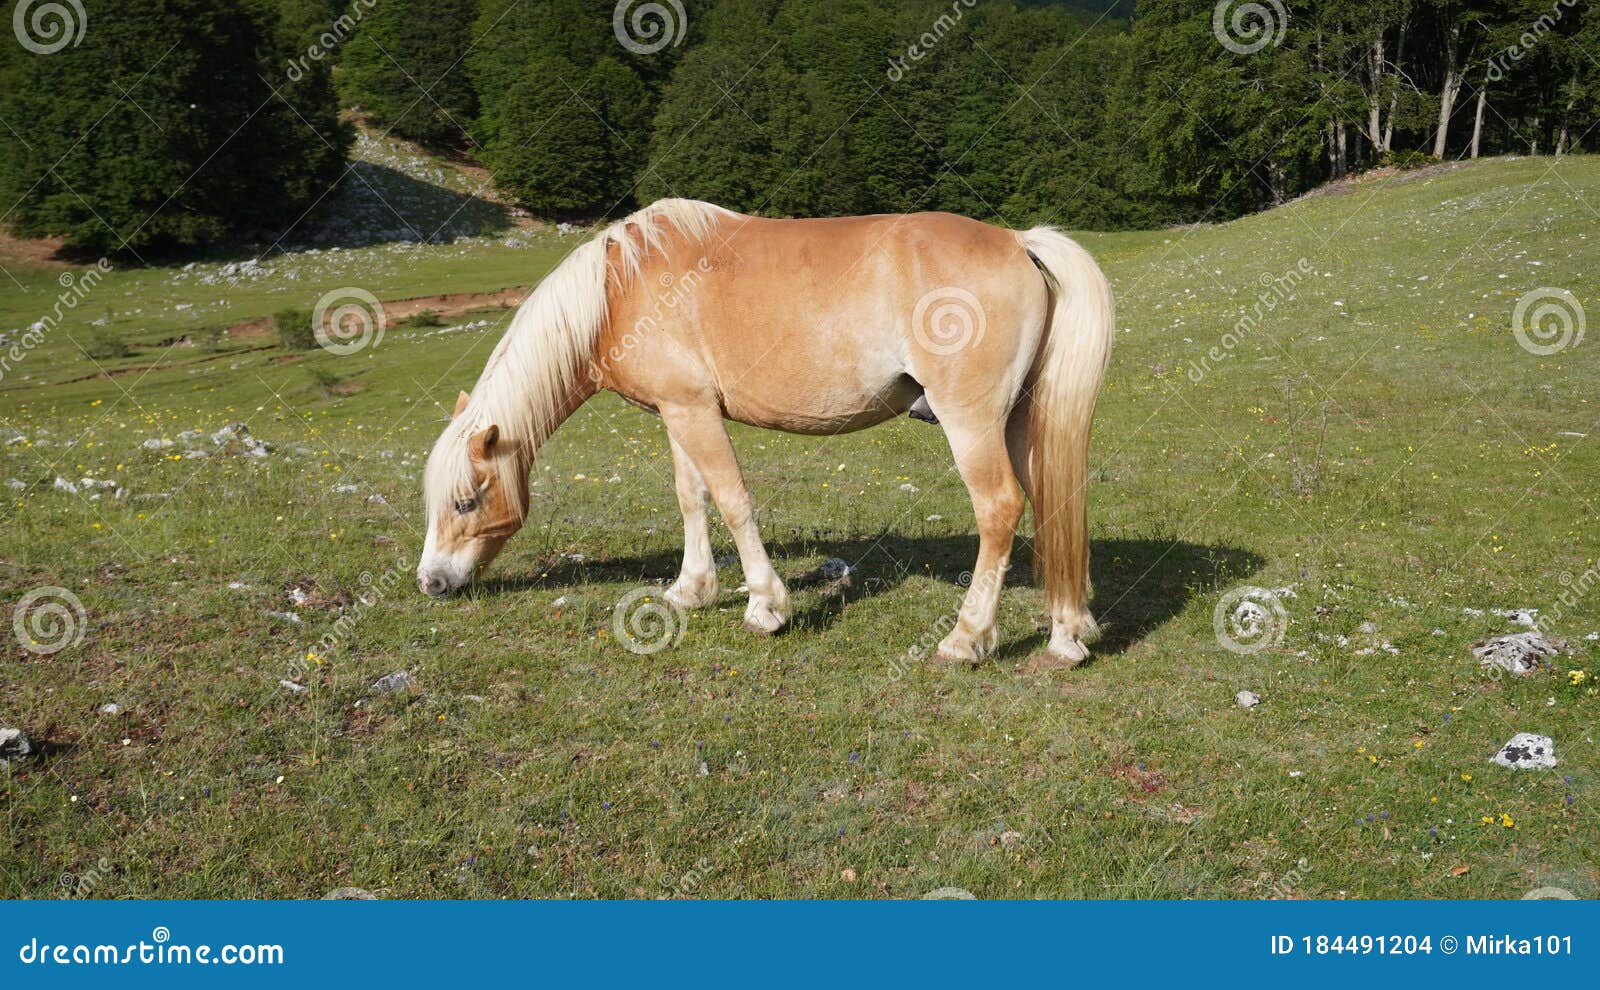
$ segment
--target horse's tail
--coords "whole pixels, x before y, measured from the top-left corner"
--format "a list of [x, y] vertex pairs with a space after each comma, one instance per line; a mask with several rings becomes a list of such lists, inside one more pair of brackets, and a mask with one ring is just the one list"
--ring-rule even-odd
[[1087, 509], [1088, 449], [1092, 420], [1107, 365], [1114, 328], [1114, 303], [1109, 285], [1093, 258], [1077, 243], [1053, 228], [1040, 227], [1017, 233], [1020, 241], [1044, 275], [1050, 291], [1052, 309], [1036, 367], [1031, 406], [1030, 496], [1036, 518], [1035, 566], [1044, 586], [1053, 626], [1067, 625], [1071, 635], [1087, 637], [1095, 627], [1087, 608], [1089, 593], [1089, 543]]

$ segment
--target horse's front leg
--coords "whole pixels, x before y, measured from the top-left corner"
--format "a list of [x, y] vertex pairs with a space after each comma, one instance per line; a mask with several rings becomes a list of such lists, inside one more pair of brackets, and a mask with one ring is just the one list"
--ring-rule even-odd
[[710, 542], [706, 506], [708, 493], [706, 483], [690, 458], [675, 440], [671, 440], [677, 496], [684, 521], [684, 554], [680, 575], [664, 596], [671, 602], [683, 608], [699, 608], [714, 604], [718, 596], [719, 586]]
[[708, 488], [736, 542], [750, 598], [744, 620], [745, 629], [762, 634], [772, 634], [787, 624], [789, 613], [788, 591], [774, 569], [763, 546], [755, 520], [753, 501], [745, 485], [719, 409], [715, 405], [687, 406], [662, 404], [659, 408], [673, 445], [675, 457], [681, 452]]

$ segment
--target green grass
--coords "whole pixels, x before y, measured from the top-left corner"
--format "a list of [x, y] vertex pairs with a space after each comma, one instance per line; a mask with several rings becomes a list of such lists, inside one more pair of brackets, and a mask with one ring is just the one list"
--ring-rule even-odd
[[[302, 278], [207, 287], [170, 269], [117, 271], [0, 382], [0, 460], [4, 499], [0, 590], [9, 607], [32, 588], [59, 584], [82, 600], [83, 640], [48, 657], [7, 644], [0, 656], [0, 725], [21, 725], [48, 752], [0, 771], [0, 894], [55, 897], [69, 873], [103, 897], [304, 897], [351, 885], [405, 897], [910, 896], [957, 885], [984, 897], [1518, 897], [1541, 884], [1600, 894], [1595, 743], [1595, 595], [1557, 606], [1596, 564], [1597, 340], [1537, 358], [1510, 334], [1515, 300], [1539, 286], [1570, 288], [1594, 315], [1600, 161], [1504, 160], [1317, 197], [1225, 226], [1083, 237], [1113, 279], [1120, 324], [1094, 450], [1095, 610], [1108, 630], [1090, 666], [1028, 677], [1013, 670], [1039, 644], [1040, 592], [1021, 575], [1001, 601], [1002, 655], [973, 671], [906, 662], [955, 609], [976, 548], [969, 505], [938, 429], [907, 420], [829, 440], [733, 430], [779, 571], [791, 580], [833, 555], [858, 565], [847, 590], [794, 583], [794, 628], [768, 641], [741, 632], [738, 565], [723, 568], [720, 606], [692, 614], [678, 646], [638, 657], [613, 641], [611, 608], [628, 590], [675, 574], [681, 533], [665, 439], [656, 419], [605, 396], [561, 429], [536, 468], [532, 519], [480, 587], [438, 603], [416, 593], [410, 574], [421, 540], [419, 465], [460, 388], [470, 385], [509, 314], [486, 310], [491, 327], [440, 334], [422, 325], [392, 325], [380, 345], [346, 356], [227, 346], [221, 357], [154, 346], [174, 334], [310, 306], [328, 289], [355, 284], [385, 299], [529, 284], [574, 242], [549, 236], [279, 258]], [[1485, 609], [1535, 607], [1577, 650], [1555, 671], [1513, 681], [1485, 677], [1467, 648], [1513, 626]], [[1282, 644], [1247, 656], [1220, 647], [1211, 616], [1220, 595], [1243, 584], [1296, 587]], [[1300, 258], [1314, 274], [1195, 383], [1188, 369]], [[197, 460], [139, 443], [235, 421], [277, 448], [260, 460], [231, 448]], [[96, 370], [76, 346], [100, 317], [136, 350], [119, 364], [177, 366], [69, 382]], [[0, 299], [0, 328], [25, 328], [55, 301], [58, 271], [12, 271], [27, 289]], [[1487, 758], [1518, 730], [1552, 735], [1563, 765], [1555, 772], [1504, 771]], [[372, 680], [401, 668], [417, 677], [416, 693], [366, 698]], [[55, 476], [111, 478], [128, 493], [55, 491]], [[314, 650], [305, 694], [280, 688]], [[1234, 705], [1241, 688], [1264, 697], [1255, 711]]]

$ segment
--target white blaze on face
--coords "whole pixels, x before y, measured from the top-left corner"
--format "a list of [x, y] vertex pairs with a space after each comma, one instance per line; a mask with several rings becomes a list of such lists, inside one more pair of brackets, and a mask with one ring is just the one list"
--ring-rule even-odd
[[475, 541], [469, 541], [451, 553], [444, 553], [439, 550], [437, 537], [438, 525], [436, 520], [430, 519], [429, 529], [417, 569], [418, 587], [426, 594], [439, 595], [456, 590], [470, 581], [477, 569], [474, 551]]

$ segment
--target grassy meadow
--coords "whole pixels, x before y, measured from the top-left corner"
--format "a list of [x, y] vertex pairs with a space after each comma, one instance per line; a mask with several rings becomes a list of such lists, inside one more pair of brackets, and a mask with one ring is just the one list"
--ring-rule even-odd
[[[0, 621], [0, 725], [23, 728], [43, 753], [0, 766], [0, 897], [317, 897], [348, 886], [390, 897], [914, 897], [958, 887], [980, 897], [1519, 897], [1541, 885], [1600, 895], [1597, 629], [1600, 339], [1533, 354], [1511, 332], [1518, 300], [1540, 288], [1567, 289], [1598, 318], [1600, 161], [1576, 155], [1374, 176], [1226, 225], [1082, 236], [1117, 290], [1119, 327], [1093, 451], [1094, 609], [1106, 631], [1088, 666], [1035, 677], [1015, 668], [1044, 642], [1024, 538], [1000, 613], [1001, 654], [975, 669], [918, 662], [950, 622], [976, 551], [971, 508], [938, 428], [908, 420], [821, 440], [733, 428], [769, 547], [794, 596], [793, 627], [771, 640], [742, 633], [738, 565], [725, 529], [713, 528], [724, 594], [665, 651], [636, 656], [615, 641], [612, 608], [628, 592], [675, 576], [682, 531], [660, 422], [606, 395], [563, 426], [538, 461], [529, 526], [469, 593], [433, 602], [415, 591], [422, 457], [512, 314], [506, 307], [390, 324], [381, 340], [352, 354], [285, 351], [270, 335], [220, 332], [351, 285], [388, 300], [532, 285], [579, 237], [497, 221], [447, 243], [303, 244], [248, 258], [113, 270], [0, 377]], [[1529, 678], [1489, 677], [1468, 650], [1477, 640], [1522, 628], [1495, 610], [1528, 608], [1573, 651]], [[0, 256], [0, 330], [15, 342], [85, 269]], [[1213, 620], [1218, 601], [1243, 585], [1282, 589], [1281, 638], [1250, 654], [1223, 648]], [[50, 586], [71, 591], [65, 648], [40, 654], [11, 633], [25, 595]], [[1517, 772], [1489, 762], [1500, 745], [1524, 730], [1554, 738], [1560, 767]], [[272, 449], [264, 457], [211, 434], [236, 421]], [[375, 696], [374, 680], [403, 670], [413, 688]], [[812, 575], [831, 556], [853, 567], [846, 583]]]

